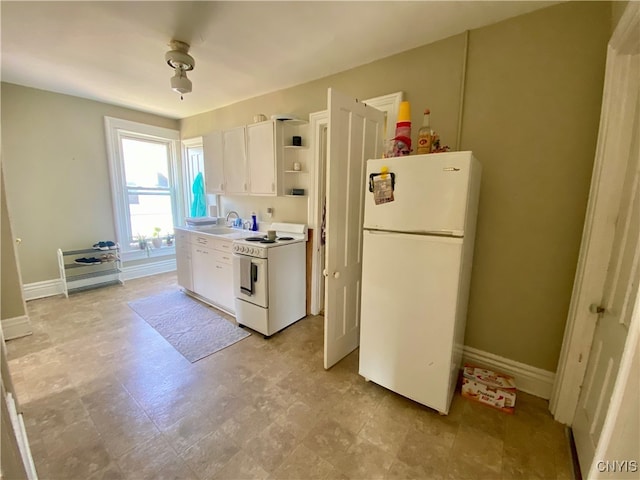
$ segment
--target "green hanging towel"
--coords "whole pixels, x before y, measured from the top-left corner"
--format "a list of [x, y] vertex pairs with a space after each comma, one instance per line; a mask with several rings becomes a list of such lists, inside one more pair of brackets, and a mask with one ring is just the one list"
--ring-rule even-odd
[[193, 198], [193, 202], [191, 206], [190, 217], [201, 217], [206, 216], [206, 199], [205, 195], [204, 180], [201, 171], [195, 178], [192, 186]]

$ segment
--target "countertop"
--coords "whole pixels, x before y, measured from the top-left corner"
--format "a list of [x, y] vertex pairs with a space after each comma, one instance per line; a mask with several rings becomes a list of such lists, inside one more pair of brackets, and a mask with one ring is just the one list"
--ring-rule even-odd
[[185, 231], [211, 236], [218, 238], [230, 240], [236, 240], [259, 235], [266, 235], [266, 232], [249, 230], [237, 228], [233, 228], [219, 225], [212, 225], [208, 226], [194, 227], [187, 226], [179, 227], [175, 227], [175, 229]]

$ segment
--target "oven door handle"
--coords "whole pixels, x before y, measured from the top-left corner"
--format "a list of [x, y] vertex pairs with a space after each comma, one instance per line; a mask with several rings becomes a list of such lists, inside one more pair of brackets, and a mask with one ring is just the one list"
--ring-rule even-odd
[[251, 269], [252, 283], [253, 283], [257, 282], [258, 278], [258, 265], [253, 263], [251, 265]]

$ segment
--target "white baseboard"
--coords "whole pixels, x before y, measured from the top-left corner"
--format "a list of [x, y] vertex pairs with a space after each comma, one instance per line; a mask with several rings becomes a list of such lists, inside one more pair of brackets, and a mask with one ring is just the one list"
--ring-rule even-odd
[[23, 285], [24, 296], [26, 301], [47, 297], [63, 294], [63, 286], [60, 278], [50, 280], [31, 283]]
[[168, 260], [161, 261], [150, 263], [131, 266], [127, 267], [128, 266], [123, 267], [122, 272], [122, 277], [124, 281], [135, 279], [167, 272], [176, 271], [176, 262], [175, 257]]
[[525, 364], [468, 346], [464, 346], [463, 353], [463, 362], [469, 363], [513, 376], [518, 390], [546, 399], [550, 398], [555, 378], [555, 373]]
[[[124, 281], [177, 270], [175, 258], [168, 260], [126, 267], [122, 268], [122, 278]], [[24, 296], [26, 301], [63, 294], [63, 286], [60, 278], [27, 284], [23, 285]], [[73, 285], [78, 287], [78, 284]]]
[[1, 320], [2, 331], [5, 340], [9, 340], [26, 336], [33, 333], [30, 323], [29, 317], [26, 314], [21, 316]]

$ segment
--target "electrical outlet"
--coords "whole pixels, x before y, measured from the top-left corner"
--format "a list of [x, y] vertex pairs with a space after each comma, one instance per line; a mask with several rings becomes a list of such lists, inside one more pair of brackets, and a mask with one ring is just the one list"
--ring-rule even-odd
[[266, 210], [266, 215], [268, 218], [272, 218], [273, 214], [273, 208], [269, 207]]

